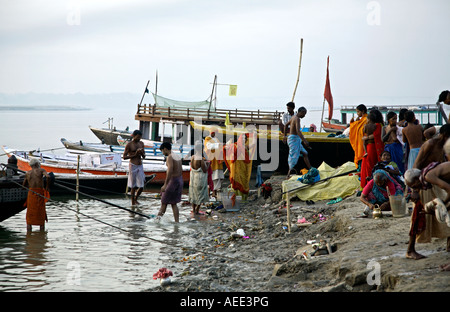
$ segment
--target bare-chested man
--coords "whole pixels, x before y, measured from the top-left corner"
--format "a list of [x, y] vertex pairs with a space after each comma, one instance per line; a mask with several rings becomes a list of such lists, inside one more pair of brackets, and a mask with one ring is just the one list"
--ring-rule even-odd
[[[48, 221], [46, 213], [45, 204], [49, 197], [49, 181], [50, 177], [46, 171], [40, 167], [40, 161], [34, 158], [29, 163], [31, 170], [27, 172], [24, 180], [23, 185], [28, 187], [29, 189], [26, 205], [27, 205], [26, 219], [27, 225], [27, 231], [32, 231], [32, 225], [39, 225], [42, 232], [45, 227], [45, 221]], [[44, 189], [44, 175], [48, 180]]]
[[413, 168], [414, 163], [416, 159], [420, 149], [424, 141], [423, 130], [422, 126], [417, 123], [416, 120], [415, 115], [413, 111], [407, 111], [405, 114], [405, 119], [408, 125], [402, 129], [402, 137], [404, 142], [409, 144], [410, 151], [408, 157], [407, 169]]
[[143, 142], [141, 141], [142, 135], [141, 131], [135, 130], [132, 135], [132, 140], [127, 143], [123, 155], [123, 159], [125, 160], [129, 159], [129, 169], [128, 186], [131, 190], [131, 195], [132, 205], [139, 204], [137, 200], [143, 190], [145, 182], [145, 175], [143, 167], [142, 159], [145, 159], [145, 151]]
[[[304, 137], [301, 131], [300, 119], [305, 117], [307, 111], [305, 107], [299, 107], [297, 114], [293, 116], [285, 126], [284, 133], [284, 137], [283, 141], [288, 143], [289, 149], [289, 154], [288, 159], [289, 169], [287, 177], [289, 178], [292, 171], [296, 165], [301, 154], [304, 159], [306, 165], [309, 170], [311, 167], [308, 156], [308, 153], [305, 148], [310, 148], [308, 141]], [[289, 134], [286, 139], [287, 128], [289, 130]], [[305, 146], [302, 145], [302, 141]]]
[[184, 183], [182, 175], [182, 164], [181, 157], [177, 154], [172, 153], [172, 147], [170, 143], [166, 142], [161, 144], [160, 149], [162, 151], [163, 155], [167, 157], [166, 160], [167, 169], [165, 182], [161, 189], [162, 196], [161, 197], [161, 207], [158, 214], [158, 218], [162, 217], [166, 211], [167, 205], [171, 204], [175, 222], [179, 222], [179, 211], [177, 205], [181, 200], [181, 197]]

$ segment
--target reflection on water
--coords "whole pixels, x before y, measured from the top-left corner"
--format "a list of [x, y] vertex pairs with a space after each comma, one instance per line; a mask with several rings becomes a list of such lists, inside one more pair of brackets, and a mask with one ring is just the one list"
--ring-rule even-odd
[[[60, 201], [47, 203], [48, 222], [45, 231], [41, 231], [35, 225], [32, 232], [26, 232], [25, 211], [0, 223], [0, 291], [140, 291], [155, 286], [157, 282], [151, 277], [160, 267], [168, 267], [175, 273], [183, 269], [182, 264], [177, 262], [182, 256], [183, 252], [179, 246], [191, 246], [189, 233], [193, 233], [200, 223], [188, 222], [190, 207], [180, 207], [180, 224], [174, 223], [170, 208], [160, 222], [137, 215], [94, 200], [83, 199], [78, 202], [68, 199]], [[106, 200], [117, 205], [138, 211], [146, 215], [156, 215], [160, 205], [159, 200], [145, 198], [139, 208], [131, 208], [129, 198], [121, 197]], [[104, 223], [85, 217], [83, 213]]]

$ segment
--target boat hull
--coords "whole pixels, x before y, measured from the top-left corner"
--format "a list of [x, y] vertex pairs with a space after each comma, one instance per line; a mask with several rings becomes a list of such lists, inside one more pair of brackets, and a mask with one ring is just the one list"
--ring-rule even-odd
[[336, 124], [324, 122], [322, 122], [322, 124], [324, 131], [329, 132], [339, 132], [339, 131], [343, 132], [347, 127], [347, 125], [341, 124]]
[[27, 197], [28, 191], [20, 186], [23, 182], [23, 178], [15, 177], [9, 179], [3, 178], [0, 179], [0, 222], [1, 222], [13, 216], [27, 208], [24, 205], [26, 201]]
[[[116, 169], [112, 168], [102, 168], [80, 167], [80, 177], [83, 176], [83, 179], [89, 179], [90, 175], [92, 180], [96, 179], [98, 185], [102, 184], [102, 180], [97, 177], [103, 177], [104, 184], [109, 179], [116, 177], [122, 177], [124, 182], [127, 178], [129, 172], [125, 166], [122, 166]], [[77, 169], [76, 164], [60, 165], [62, 164], [52, 164], [44, 162], [41, 162], [41, 168], [45, 169], [47, 172], [51, 172], [56, 175], [61, 174], [70, 175], [75, 178], [77, 173]], [[158, 170], [149, 169], [144, 164], [144, 172], [147, 177], [154, 175], [156, 176], [148, 183], [160, 185], [164, 184], [166, 177], [166, 172], [165, 167], [158, 168]], [[16, 156], [18, 169], [22, 171], [27, 171], [31, 170], [29, 163], [30, 159], [26, 159], [11, 150], [3, 148], [8, 157]], [[185, 184], [189, 184], [190, 174], [190, 170], [184, 169], [182, 173], [183, 180]], [[125, 190], [125, 186], [123, 186], [123, 190]]]
[[117, 131], [110, 129], [102, 129], [91, 127], [89, 127], [92, 132], [98, 137], [103, 144], [112, 145], [118, 145], [118, 143], [117, 139], [119, 135], [123, 138], [127, 139], [131, 139], [132, 138], [132, 134], [131, 132], [123, 131]]

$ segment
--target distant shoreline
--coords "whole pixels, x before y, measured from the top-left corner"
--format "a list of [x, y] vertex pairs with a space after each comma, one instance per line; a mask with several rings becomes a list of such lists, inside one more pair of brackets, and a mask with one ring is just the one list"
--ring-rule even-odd
[[0, 111], [74, 111], [93, 110], [90, 108], [79, 107], [57, 106], [1, 106], [0, 104]]

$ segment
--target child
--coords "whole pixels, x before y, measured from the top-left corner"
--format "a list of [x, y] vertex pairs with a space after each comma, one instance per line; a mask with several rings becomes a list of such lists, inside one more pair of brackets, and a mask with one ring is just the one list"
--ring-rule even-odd
[[390, 153], [390, 159], [397, 164], [397, 167], [402, 175], [404, 171], [403, 157], [404, 158], [402, 138], [402, 127], [397, 126], [397, 114], [391, 110], [387, 115], [387, 121], [388, 125], [382, 128], [382, 140], [385, 144], [384, 149]]
[[386, 150], [382, 152], [381, 157], [381, 161], [377, 163], [374, 167], [372, 171], [373, 174], [376, 170], [381, 169], [389, 173], [389, 175], [393, 178], [403, 187], [405, 186], [403, 179], [402, 181], [401, 173], [397, 165], [394, 161], [391, 160], [391, 157], [390, 152]]

